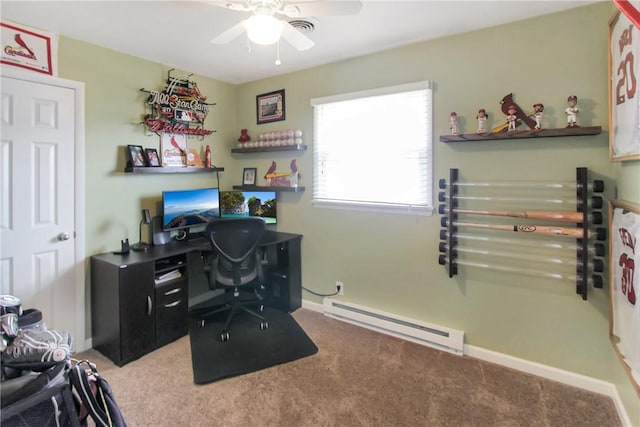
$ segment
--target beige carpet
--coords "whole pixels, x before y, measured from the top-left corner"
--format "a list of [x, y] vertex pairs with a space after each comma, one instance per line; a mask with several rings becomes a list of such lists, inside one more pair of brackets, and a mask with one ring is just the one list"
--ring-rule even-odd
[[301, 309], [294, 313], [294, 317], [320, 349], [316, 355], [261, 371], [205, 385], [194, 385], [192, 376], [189, 338], [185, 337], [119, 369], [93, 349], [75, 356], [88, 358], [97, 363], [99, 371], [110, 383], [129, 426], [453, 426], [621, 426], [612, 400], [607, 397], [471, 358], [457, 356], [401, 340], [328, 318], [319, 313]]

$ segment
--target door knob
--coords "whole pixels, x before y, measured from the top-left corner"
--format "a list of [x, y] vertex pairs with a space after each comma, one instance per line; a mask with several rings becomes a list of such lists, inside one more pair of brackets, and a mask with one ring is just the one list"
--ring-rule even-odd
[[62, 232], [57, 235], [57, 239], [60, 241], [65, 241], [69, 239], [70, 239], [70, 235], [66, 232]]

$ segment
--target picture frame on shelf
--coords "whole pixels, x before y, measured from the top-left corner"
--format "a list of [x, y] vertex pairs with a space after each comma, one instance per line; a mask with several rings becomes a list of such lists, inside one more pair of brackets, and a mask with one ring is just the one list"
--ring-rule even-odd
[[285, 89], [281, 89], [276, 91], [261, 94], [256, 96], [256, 103], [257, 125], [261, 124], [279, 121], [283, 121], [286, 119], [285, 100]]
[[183, 167], [187, 166], [187, 137], [185, 133], [177, 134], [162, 132], [161, 137], [160, 150], [162, 155], [161, 158], [161, 163], [163, 167]]
[[255, 186], [256, 184], [257, 168], [244, 168], [243, 173], [243, 175], [242, 184], [246, 186]]
[[146, 164], [143, 147], [139, 145], [127, 145], [127, 149], [130, 167], [145, 167]]
[[156, 149], [152, 148], [145, 148], [145, 155], [147, 163], [147, 166], [152, 167], [158, 167], [162, 166], [160, 164], [159, 155]]
[[633, 320], [640, 291], [640, 277], [636, 268], [639, 259], [636, 250], [636, 244], [640, 236], [640, 204], [619, 200], [610, 200], [609, 205], [609, 228], [610, 232], [609, 247], [609, 278], [610, 300], [609, 335], [610, 340], [639, 397], [640, 395], [640, 353], [637, 349], [640, 335], [640, 324]]
[[617, 11], [609, 21], [608, 73], [609, 81], [609, 116], [610, 122], [609, 145], [610, 161], [622, 161], [640, 159], [640, 137], [639, 126], [640, 100], [638, 94], [638, 85], [637, 81], [640, 75], [636, 75], [636, 64], [639, 52], [638, 30], [625, 14]]

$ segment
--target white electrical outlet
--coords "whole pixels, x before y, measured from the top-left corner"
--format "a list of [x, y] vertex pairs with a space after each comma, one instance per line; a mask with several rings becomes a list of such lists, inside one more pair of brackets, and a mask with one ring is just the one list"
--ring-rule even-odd
[[336, 289], [340, 289], [339, 290], [337, 295], [344, 295], [344, 286], [343, 282], [337, 281], [336, 282]]

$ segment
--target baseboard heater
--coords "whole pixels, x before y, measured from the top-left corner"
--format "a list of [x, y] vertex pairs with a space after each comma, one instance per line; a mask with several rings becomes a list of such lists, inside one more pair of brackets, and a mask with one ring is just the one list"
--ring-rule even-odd
[[340, 302], [326, 297], [323, 302], [323, 311], [326, 316], [353, 324], [420, 344], [459, 355], [463, 355], [464, 337], [464, 332], [434, 325], [360, 306], [350, 303]]

